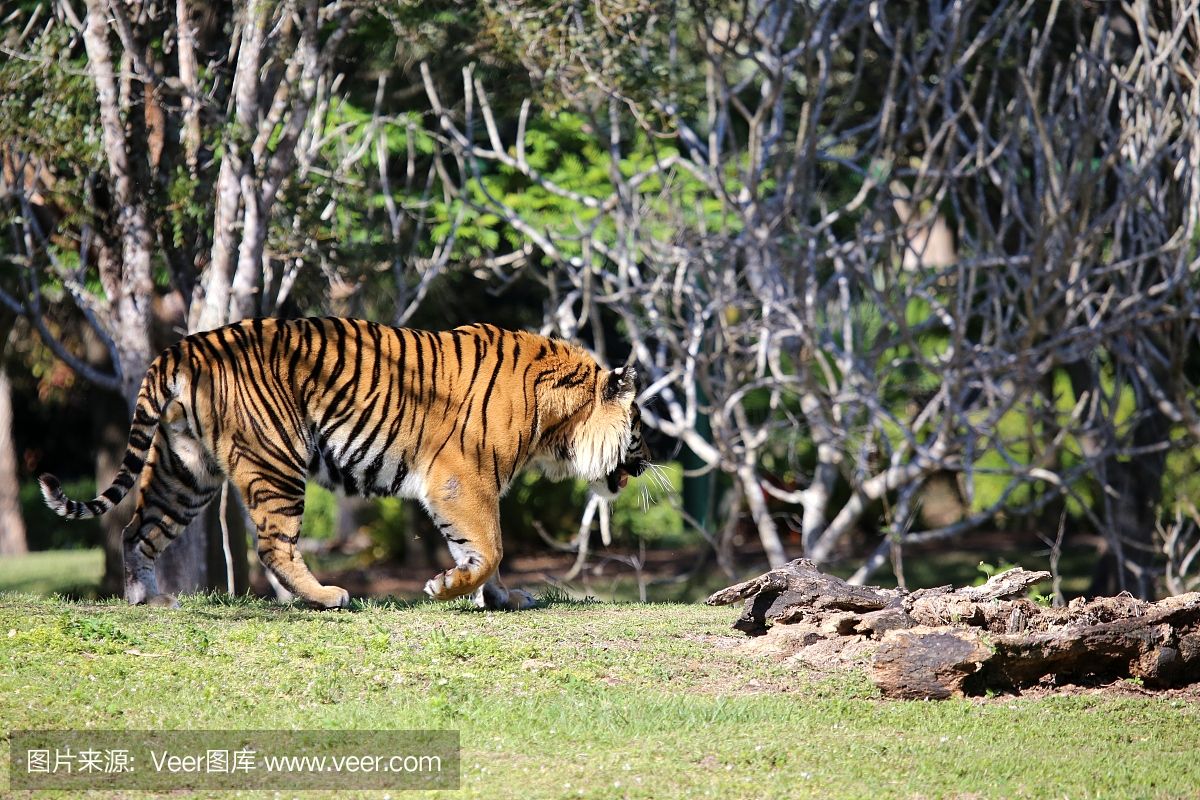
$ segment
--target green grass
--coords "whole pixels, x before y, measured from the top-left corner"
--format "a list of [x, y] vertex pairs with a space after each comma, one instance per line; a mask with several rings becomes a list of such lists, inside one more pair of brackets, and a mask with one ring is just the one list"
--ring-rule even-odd
[[[4, 731], [33, 728], [302, 729], [447, 728], [462, 732], [462, 790], [439, 797], [755, 798], [764, 797], [1192, 797], [1200, 783], [1200, 708], [1181, 700], [1093, 696], [928, 703], [880, 701], [865, 674], [824, 675], [739, 651], [729, 625], [739, 611], [691, 605], [622, 605], [553, 601], [546, 608], [520, 613], [477, 612], [459, 604], [368, 602], [349, 612], [315, 612], [257, 601], [191, 597], [176, 611], [0, 594], [0, 723]], [[8, 761], [0, 758], [0, 795], [7, 784]]]
[[104, 573], [104, 553], [100, 548], [95, 549], [61, 550], [34, 552], [25, 555], [0, 557], [0, 591], [16, 592], [37, 595], [47, 595], [60, 594], [75, 597], [94, 597]]

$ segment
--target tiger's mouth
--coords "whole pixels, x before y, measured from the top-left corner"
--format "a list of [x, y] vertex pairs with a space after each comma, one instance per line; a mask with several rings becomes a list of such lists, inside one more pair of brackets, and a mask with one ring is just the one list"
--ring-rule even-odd
[[626, 486], [629, 478], [641, 475], [646, 470], [646, 462], [640, 458], [632, 462], [626, 462], [619, 464], [615, 470], [606, 476], [606, 485], [610, 493], [614, 495]]
[[629, 474], [622, 466], [618, 466], [618, 468], [606, 476], [606, 483], [609, 493], [616, 494], [627, 485]]

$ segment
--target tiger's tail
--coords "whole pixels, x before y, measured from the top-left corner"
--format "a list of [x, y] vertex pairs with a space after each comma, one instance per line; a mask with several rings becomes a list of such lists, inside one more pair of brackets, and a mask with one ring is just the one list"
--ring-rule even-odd
[[172, 396], [165, 377], [161, 357], [153, 362], [143, 379], [136, 402], [126, 450], [120, 469], [109, 486], [100, 495], [89, 501], [75, 501], [66, 496], [57, 477], [48, 473], [40, 475], [39, 480], [44, 501], [58, 515], [70, 520], [98, 517], [115, 507], [126, 495], [143, 469], [163, 409]]

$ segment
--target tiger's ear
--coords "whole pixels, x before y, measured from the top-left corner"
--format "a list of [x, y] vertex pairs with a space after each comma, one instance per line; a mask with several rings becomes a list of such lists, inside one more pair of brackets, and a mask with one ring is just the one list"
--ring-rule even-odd
[[632, 365], [628, 365], [614, 370], [609, 374], [604, 390], [604, 400], [610, 400], [619, 399], [624, 400], [632, 398], [636, 392], [637, 384], [637, 375], [636, 370]]

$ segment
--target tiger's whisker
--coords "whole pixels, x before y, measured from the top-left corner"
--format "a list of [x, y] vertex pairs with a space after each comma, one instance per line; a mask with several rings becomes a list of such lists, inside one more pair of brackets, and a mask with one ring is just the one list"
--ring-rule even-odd
[[652, 476], [658, 486], [663, 492], [668, 494], [673, 492], [674, 488], [671, 484], [670, 480], [664, 469], [659, 465], [651, 463], [649, 465]]

